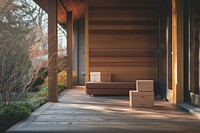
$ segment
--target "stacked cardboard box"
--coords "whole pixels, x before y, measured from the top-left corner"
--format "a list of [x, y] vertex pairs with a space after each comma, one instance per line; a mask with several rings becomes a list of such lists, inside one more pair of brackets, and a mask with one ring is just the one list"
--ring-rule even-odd
[[154, 105], [154, 94], [153, 87], [154, 89], [153, 85], [154, 86], [153, 80], [136, 80], [136, 91], [129, 91], [130, 105], [132, 107], [153, 107]]

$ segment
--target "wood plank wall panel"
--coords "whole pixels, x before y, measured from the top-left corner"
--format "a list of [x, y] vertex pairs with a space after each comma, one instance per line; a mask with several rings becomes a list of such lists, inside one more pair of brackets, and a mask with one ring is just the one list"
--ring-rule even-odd
[[134, 81], [138, 79], [156, 79], [156, 59], [157, 37], [157, 0], [108, 0], [89, 0], [88, 4], [89, 22], [89, 72], [112, 72], [112, 81]]

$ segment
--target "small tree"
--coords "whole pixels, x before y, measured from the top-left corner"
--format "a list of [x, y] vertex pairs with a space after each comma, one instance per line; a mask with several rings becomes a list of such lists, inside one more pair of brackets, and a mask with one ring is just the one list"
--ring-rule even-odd
[[[34, 51], [45, 49], [48, 41], [47, 36], [47, 23], [46, 25], [47, 18], [46, 13], [40, 8], [34, 4], [32, 0], [2, 0], [0, 4], [0, 61], [1, 59], [0, 68], [0, 101], [5, 105], [10, 106], [32, 87], [35, 82], [39, 78], [45, 73], [46, 75], [47, 69], [41, 72], [41, 67], [47, 67], [48, 61], [41, 58], [36, 57]], [[66, 32], [62, 31], [63, 35]]]
[[[4, 0], [0, 7], [0, 61], [1, 59], [0, 68], [0, 99], [3, 104], [8, 106], [11, 105], [25, 93], [29, 90], [37, 78], [44, 73], [39, 72], [41, 65], [37, 64], [37, 67], [32, 65], [31, 56], [31, 52], [35, 43], [41, 41], [39, 34], [38, 36], [38, 31], [41, 31], [37, 26], [34, 22], [36, 20], [34, 16], [30, 17], [31, 13], [34, 9], [32, 10], [25, 10], [26, 6], [20, 3], [19, 5], [10, 0]], [[4, 8], [6, 5], [10, 9]]]

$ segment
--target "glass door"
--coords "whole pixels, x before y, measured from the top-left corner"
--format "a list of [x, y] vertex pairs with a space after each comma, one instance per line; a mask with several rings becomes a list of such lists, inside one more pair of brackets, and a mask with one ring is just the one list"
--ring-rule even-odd
[[189, 89], [190, 95], [189, 93], [190, 98], [189, 99], [191, 103], [196, 105], [199, 106], [200, 104], [199, 92], [200, 86], [200, 64], [199, 66], [200, 60], [200, 8], [199, 10], [200, 1], [198, 0], [191, 0], [190, 5], [190, 31], [189, 48], [189, 65], [190, 63], [189, 67], [190, 81]]
[[168, 96], [166, 96], [169, 101], [172, 101], [172, 29], [171, 31], [172, 27], [172, 22], [170, 21], [172, 21], [171, 17], [172, 19], [171, 10], [168, 14], [167, 18], [166, 29], [166, 95]]

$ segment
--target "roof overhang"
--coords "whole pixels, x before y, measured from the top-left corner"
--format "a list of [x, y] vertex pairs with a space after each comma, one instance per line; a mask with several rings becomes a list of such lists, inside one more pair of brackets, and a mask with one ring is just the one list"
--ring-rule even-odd
[[[66, 24], [67, 20], [66, 19], [66, 12], [68, 11], [72, 11], [73, 15], [73, 20], [77, 20], [83, 18], [85, 13], [85, 0], [58, 0], [58, 21], [62, 26], [62, 24]], [[48, 13], [48, 0], [34, 0], [35, 2], [36, 3], [44, 10]]]

